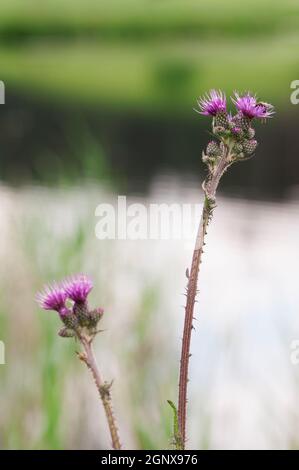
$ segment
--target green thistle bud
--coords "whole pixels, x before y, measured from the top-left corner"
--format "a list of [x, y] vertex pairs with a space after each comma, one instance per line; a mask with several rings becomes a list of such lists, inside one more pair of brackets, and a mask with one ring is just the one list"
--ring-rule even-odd
[[98, 323], [102, 317], [104, 312], [105, 311], [101, 308], [97, 308], [89, 312], [88, 317], [88, 323], [87, 325], [89, 329], [95, 329]]
[[231, 119], [230, 124], [230, 126], [231, 128], [236, 127], [241, 127], [242, 123], [241, 121], [241, 117], [240, 115], [236, 115]]
[[73, 312], [74, 314], [77, 318], [80, 326], [82, 327], [87, 326], [88, 322], [88, 309], [87, 302], [85, 301], [83, 302], [75, 302], [74, 306], [73, 307]]
[[228, 128], [229, 125], [227, 113], [225, 112], [218, 112], [215, 117], [214, 119], [214, 123], [215, 127], [219, 127]]
[[207, 156], [212, 157], [216, 157], [221, 155], [221, 150], [217, 142], [213, 141], [210, 141], [207, 146], [206, 152]]
[[231, 133], [233, 137], [237, 140], [241, 140], [243, 138], [244, 134], [243, 129], [242, 131], [241, 127], [235, 126], [231, 128]]
[[243, 149], [246, 155], [248, 155], [252, 154], [255, 150], [257, 146], [257, 141], [252, 139], [253, 140], [244, 140], [242, 143]]
[[251, 121], [249, 117], [242, 115], [238, 114], [234, 116], [231, 121], [230, 124], [231, 127], [240, 128], [242, 131], [247, 133], [249, 128], [250, 128]]
[[240, 116], [240, 123], [242, 130], [246, 132], [250, 127], [251, 122], [250, 118], [246, 116], [242, 116], [241, 118]]
[[235, 154], [239, 154], [243, 152], [243, 145], [240, 143], [236, 143], [233, 148], [233, 150]]
[[63, 322], [67, 328], [68, 328], [71, 330], [75, 330], [77, 329], [79, 325], [78, 318], [72, 313], [68, 312], [67, 314], [60, 314], [60, 317]]
[[58, 331], [58, 335], [64, 338], [68, 338], [76, 336], [74, 330], [70, 329], [66, 328], [68, 327], [63, 327]]

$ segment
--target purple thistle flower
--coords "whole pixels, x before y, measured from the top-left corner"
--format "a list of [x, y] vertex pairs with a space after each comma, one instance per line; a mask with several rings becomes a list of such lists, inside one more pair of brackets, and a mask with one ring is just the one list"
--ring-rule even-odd
[[212, 89], [210, 93], [197, 100], [198, 105], [201, 111], [195, 110], [199, 113], [203, 115], [208, 115], [215, 116], [219, 113], [226, 112], [226, 97], [223, 92], [219, 90], [219, 91]]
[[72, 277], [67, 280], [63, 283], [64, 290], [67, 296], [68, 297], [75, 302], [82, 303], [86, 301], [88, 295], [92, 289], [93, 285], [91, 279], [87, 276], [83, 274], [79, 274]]
[[43, 291], [39, 292], [36, 296], [36, 300], [40, 306], [42, 308], [46, 310], [53, 310], [63, 314], [64, 310], [66, 310], [65, 303], [67, 296], [63, 288], [58, 285], [59, 284], [54, 283], [54, 284], [46, 286]]
[[260, 119], [264, 119], [269, 118], [274, 114], [274, 109], [272, 105], [268, 103], [261, 102], [257, 102], [256, 96], [252, 96], [248, 91], [245, 95], [241, 96], [236, 92], [234, 92], [235, 98], [231, 98], [237, 109], [242, 115], [250, 119], [256, 118]]

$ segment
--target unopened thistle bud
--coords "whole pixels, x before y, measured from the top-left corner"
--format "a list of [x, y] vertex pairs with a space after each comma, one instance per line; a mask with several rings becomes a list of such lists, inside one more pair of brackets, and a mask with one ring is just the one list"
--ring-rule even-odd
[[68, 338], [76, 336], [75, 335], [75, 333], [73, 329], [68, 329], [67, 327], [63, 327], [58, 331], [58, 335], [64, 338]]
[[89, 312], [88, 317], [88, 328], [92, 329], [96, 328], [97, 325], [101, 318], [102, 318], [104, 311], [102, 308], [97, 308]]
[[207, 146], [206, 152], [207, 156], [212, 157], [216, 157], [221, 155], [221, 150], [218, 143], [214, 141], [210, 141]]
[[241, 139], [243, 137], [244, 133], [241, 127], [235, 126], [234, 125], [231, 129], [231, 132], [233, 136], [237, 139]]
[[251, 124], [251, 119], [246, 115], [244, 115], [240, 112], [238, 112], [238, 114], [234, 116], [231, 120], [231, 124], [232, 128], [239, 129], [243, 132], [247, 132]]
[[251, 122], [249, 117], [245, 115], [244, 115], [240, 117], [240, 125], [242, 129], [244, 132], [248, 132], [249, 128], [250, 128]]
[[74, 313], [70, 310], [67, 307], [59, 312], [60, 317], [62, 321], [68, 329], [77, 330], [79, 325], [78, 319]]
[[217, 113], [214, 119], [214, 123], [215, 127], [222, 127], [225, 129], [227, 128], [229, 123], [228, 121], [228, 117], [226, 112], [224, 111]]
[[75, 302], [73, 306], [73, 312], [76, 317], [78, 320], [80, 326], [82, 327], [87, 326], [88, 320], [88, 306], [87, 302]]
[[243, 145], [240, 143], [236, 143], [233, 148], [234, 153], [237, 155], [243, 152]]
[[257, 146], [257, 141], [253, 139], [251, 140], [244, 140], [242, 143], [243, 149], [245, 154], [247, 155], [251, 155], [255, 150]]

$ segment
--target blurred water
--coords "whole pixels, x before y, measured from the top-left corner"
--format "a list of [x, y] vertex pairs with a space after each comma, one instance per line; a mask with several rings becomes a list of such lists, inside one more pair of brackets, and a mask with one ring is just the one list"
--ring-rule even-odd
[[[96, 350], [106, 379], [116, 378], [113, 388], [117, 414], [125, 447], [165, 447], [169, 445], [168, 435], [171, 417], [165, 400], [176, 400], [177, 371], [184, 310], [185, 271], [190, 262], [193, 244], [187, 240], [101, 241], [95, 238], [95, 207], [102, 202], [115, 202], [116, 196], [99, 188], [86, 186], [67, 190], [32, 188], [17, 190], [6, 187], [1, 188], [1, 283], [0, 338], [6, 342], [7, 364], [0, 367], [1, 407], [7, 410], [1, 417], [0, 436], [1, 447], [91, 447], [108, 446], [105, 423], [86, 371], [76, 363], [73, 344], [54, 335], [59, 326], [55, 315], [40, 313], [33, 300], [35, 290], [48, 280], [62, 277], [76, 271], [83, 271], [92, 275], [96, 283], [91, 302], [105, 306], [104, 333], [97, 339]], [[297, 393], [299, 389], [298, 368], [290, 363], [290, 342], [299, 337], [298, 303], [299, 295], [297, 286], [299, 210], [297, 202], [279, 203], [256, 202], [219, 197], [213, 221], [209, 228], [205, 253], [201, 271], [195, 328], [192, 340], [189, 400], [190, 431], [188, 445], [193, 448], [290, 448], [298, 446]], [[201, 191], [189, 181], [179, 185], [173, 180], [158, 180], [147, 198], [130, 196], [128, 202], [154, 202], [199, 203], [202, 197]], [[59, 426], [59, 434], [44, 434], [45, 425], [54, 413], [42, 397], [49, 392], [43, 382], [50, 359], [59, 373], [54, 382], [59, 380], [62, 396], [55, 395], [52, 401], [61, 400], [63, 415], [54, 422], [54, 428]], [[45, 340], [51, 338], [51, 349], [45, 349]], [[45, 350], [51, 354], [42, 359]]]

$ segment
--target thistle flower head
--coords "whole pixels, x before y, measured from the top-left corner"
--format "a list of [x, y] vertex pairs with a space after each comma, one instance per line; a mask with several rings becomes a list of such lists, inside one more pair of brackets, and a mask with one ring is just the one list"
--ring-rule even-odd
[[253, 96], [248, 92], [241, 97], [236, 91], [234, 94], [234, 98], [231, 98], [237, 109], [242, 115], [250, 119], [256, 118], [259, 119], [263, 119], [270, 118], [274, 113], [274, 108], [271, 104], [262, 102], [258, 102], [256, 96]]
[[62, 287], [55, 283], [54, 284], [46, 286], [43, 291], [39, 292], [36, 296], [36, 300], [40, 306], [42, 308], [46, 310], [53, 310], [58, 312], [62, 314], [66, 308], [65, 303], [67, 296], [65, 291]]
[[66, 280], [63, 284], [64, 290], [67, 296], [72, 300], [77, 303], [81, 303], [86, 301], [88, 295], [92, 289], [93, 285], [91, 279], [87, 276], [83, 274], [79, 274], [72, 277]]
[[[87, 276], [83, 274], [79, 274], [66, 279], [59, 284], [55, 283], [44, 288], [45, 289], [36, 295], [36, 299], [40, 306], [47, 310], [56, 310], [59, 314], [60, 319], [64, 325], [64, 329], [59, 331], [59, 335], [63, 337], [72, 337], [80, 334], [85, 327], [92, 337], [99, 332], [96, 327], [98, 323], [103, 315], [103, 309], [99, 308], [93, 310], [89, 310], [87, 298], [93, 286], [91, 279]], [[69, 299], [74, 302], [71, 308], [65, 303]]]
[[219, 91], [212, 89], [208, 94], [197, 100], [198, 105], [200, 110], [199, 113], [205, 115], [215, 116], [219, 113], [226, 113], [226, 97], [223, 92], [219, 90]]

